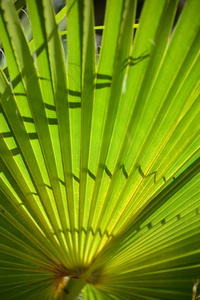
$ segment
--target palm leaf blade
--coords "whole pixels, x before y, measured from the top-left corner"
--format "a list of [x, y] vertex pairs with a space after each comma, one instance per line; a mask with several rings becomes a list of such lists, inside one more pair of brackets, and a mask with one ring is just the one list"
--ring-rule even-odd
[[[92, 1], [80, 0], [70, 1], [56, 17], [50, 0], [26, 1], [31, 24], [33, 39], [29, 46], [16, 12], [25, 2], [2, 0], [0, 4], [0, 37], [4, 48], [8, 69], [0, 70], [0, 188], [1, 232], [0, 261], [2, 268], [0, 275], [0, 295], [6, 299], [111, 299], [187, 299], [192, 296], [194, 300], [198, 295], [192, 281], [199, 277], [199, 232], [200, 221], [199, 206], [200, 167], [199, 156], [199, 113], [200, 109], [199, 92], [199, 0], [187, 1], [175, 28], [173, 27], [178, 1], [145, 1], [138, 29], [134, 29], [134, 25], [137, 1], [123, 0], [107, 0], [104, 32], [99, 56], [96, 55], [93, 9]], [[64, 41], [57, 24], [67, 15], [66, 31], [67, 49], [63, 47]]]

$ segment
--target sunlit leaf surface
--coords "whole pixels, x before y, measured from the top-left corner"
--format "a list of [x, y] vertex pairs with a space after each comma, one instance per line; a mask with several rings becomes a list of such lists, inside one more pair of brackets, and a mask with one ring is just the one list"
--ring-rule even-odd
[[[199, 83], [200, 73], [199, 43], [200, 37], [199, 0], [187, 0], [178, 21], [174, 24], [178, 0], [146, 0], [139, 21], [139, 26], [134, 26], [137, 4], [136, 0], [107, 0], [103, 35], [98, 62], [96, 53], [93, 3], [89, 0], [69, 0], [56, 17], [50, 0], [7, 1], [0, 0], [0, 36], [7, 65], [0, 73], [0, 211], [1, 223], [0, 256], [0, 298], [17, 300], [36, 299], [82, 299], [86, 300], [133, 299], [171, 300], [195, 299], [198, 295], [198, 278], [200, 274], [200, 162], [199, 153], [200, 87]], [[33, 39], [29, 44], [17, 15], [26, 2]], [[66, 20], [66, 31], [59, 33], [58, 22]], [[67, 45], [65, 50], [61, 38], [66, 33]]]

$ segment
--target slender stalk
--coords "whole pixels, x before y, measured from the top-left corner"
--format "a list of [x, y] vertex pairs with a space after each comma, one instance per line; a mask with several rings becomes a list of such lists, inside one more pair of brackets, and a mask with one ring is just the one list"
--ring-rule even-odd
[[85, 278], [78, 279], [70, 278], [66, 286], [65, 285], [63, 296], [63, 300], [72, 300], [77, 299], [77, 298], [84, 286], [85, 286], [86, 282]]

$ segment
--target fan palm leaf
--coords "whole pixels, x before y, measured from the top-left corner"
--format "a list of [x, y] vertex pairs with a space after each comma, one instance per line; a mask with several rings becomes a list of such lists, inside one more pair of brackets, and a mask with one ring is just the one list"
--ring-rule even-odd
[[[178, 22], [174, 24], [178, 2], [173, 0], [145, 0], [137, 31], [134, 26], [137, 2], [132, 0], [107, 0], [102, 43], [97, 63], [96, 54], [93, 3], [89, 0], [68, 0], [66, 5], [56, 17], [50, 0], [7, 1], [0, 0], [0, 37], [8, 66], [0, 71], [0, 197], [1, 219], [0, 261], [1, 265], [0, 284], [1, 299], [170, 299], [186, 299], [198, 297], [197, 284], [193, 287], [200, 273], [200, 195], [199, 120], [200, 116], [199, 55], [200, 24], [199, 20], [200, 2], [196, 0], [187, 0]], [[34, 40], [28, 43], [17, 14], [26, 3]], [[66, 32], [59, 32], [58, 23], [67, 16]], [[66, 35], [68, 49], [64, 50], [61, 37]]]

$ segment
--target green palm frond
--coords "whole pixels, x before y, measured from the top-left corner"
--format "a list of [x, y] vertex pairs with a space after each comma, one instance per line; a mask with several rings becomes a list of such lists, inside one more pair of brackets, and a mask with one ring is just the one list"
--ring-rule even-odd
[[[137, 0], [107, 0], [102, 42], [97, 63], [96, 58], [93, 0], [68, 0], [65, 7], [55, 16], [51, 0], [40, 0], [14, 1], [0, 0], [0, 37], [8, 66], [0, 71], [0, 203], [1, 223], [0, 256], [1, 271], [0, 278], [0, 295], [2, 299], [86, 299], [120, 299], [195, 299], [199, 294], [193, 287], [200, 275], [200, 194], [199, 121], [200, 117], [199, 52], [200, 26], [199, 18], [200, 0], [187, 0], [177, 23], [174, 25], [178, 2], [173, 0], [145, 0], [138, 27], [134, 26]], [[26, 2], [33, 38], [28, 44], [17, 14]], [[60, 33], [58, 23], [66, 17], [67, 27]], [[63, 46], [61, 38], [66, 33], [67, 51]]]

